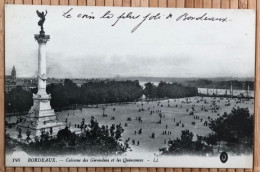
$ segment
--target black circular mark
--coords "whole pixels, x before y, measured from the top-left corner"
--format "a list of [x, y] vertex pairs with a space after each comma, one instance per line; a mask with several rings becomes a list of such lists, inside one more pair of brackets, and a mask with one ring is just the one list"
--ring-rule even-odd
[[228, 159], [228, 154], [226, 152], [222, 152], [220, 155], [220, 160], [222, 163], [226, 163]]

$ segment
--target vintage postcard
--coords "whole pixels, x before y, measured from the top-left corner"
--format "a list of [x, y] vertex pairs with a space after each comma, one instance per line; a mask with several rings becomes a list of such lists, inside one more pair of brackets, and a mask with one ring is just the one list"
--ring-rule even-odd
[[5, 5], [5, 96], [6, 166], [97, 167], [190, 167], [213, 168], [251, 168], [253, 163], [254, 82], [255, 66], [255, 10], [247, 10], [143, 8], [49, 6]]

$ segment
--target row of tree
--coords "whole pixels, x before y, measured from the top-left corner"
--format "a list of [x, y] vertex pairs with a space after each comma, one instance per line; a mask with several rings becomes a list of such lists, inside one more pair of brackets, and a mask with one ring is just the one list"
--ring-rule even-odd
[[155, 86], [152, 82], [151, 84], [150, 82], [145, 84], [144, 93], [146, 97], [150, 99], [161, 98], [178, 98], [195, 96], [199, 93], [198, 92], [197, 88], [193, 87], [184, 86], [178, 83], [172, 83], [160, 82], [158, 86]]
[[[198, 93], [196, 87], [187, 87], [180, 84], [174, 83], [171, 84], [163, 82], [156, 86], [151, 83], [146, 83], [144, 90], [138, 81], [124, 81], [102, 80], [91, 80], [87, 82], [80, 86], [68, 79], [65, 79], [63, 84], [51, 84], [47, 86], [47, 93], [51, 94], [51, 106], [57, 111], [70, 107], [74, 105], [85, 105], [106, 104], [110, 103], [131, 102], [137, 101], [141, 98], [144, 93], [147, 98], [153, 99], [162, 98], [176, 98], [194, 96]], [[33, 103], [32, 94], [37, 92], [37, 88], [33, 89], [30, 91], [24, 91], [21, 87], [17, 87], [6, 94], [6, 100], [5, 102], [6, 112], [27, 112]]]
[[[101, 80], [92, 80], [85, 83], [80, 87], [69, 79], [65, 79], [63, 84], [51, 84], [47, 86], [47, 93], [51, 95], [51, 106], [56, 110], [61, 110], [65, 107], [68, 107], [74, 105], [89, 105], [110, 103], [121, 102], [131, 102], [136, 101], [142, 97], [143, 90], [138, 81], [123, 81]], [[33, 104], [32, 94], [37, 92], [37, 88], [33, 89], [29, 91], [24, 90], [20, 87], [17, 87], [5, 94], [6, 99], [5, 104], [6, 112], [10, 113], [19, 112], [17, 113], [27, 112]]]
[[88, 105], [101, 104], [125, 102], [131, 102], [136, 101], [141, 98], [142, 94], [142, 88], [138, 81], [124, 81], [102, 80], [92, 80], [83, 84], [81, 87], [78, 86], [70, 80], [66, 79], [63, 84], [50, 84], [47, 88], [47, 92], [51, 94], [52, 98], [51, 101], [51, 105], [54, 109], [58, 109], [72, 105], [78, 104], [79, 105]]

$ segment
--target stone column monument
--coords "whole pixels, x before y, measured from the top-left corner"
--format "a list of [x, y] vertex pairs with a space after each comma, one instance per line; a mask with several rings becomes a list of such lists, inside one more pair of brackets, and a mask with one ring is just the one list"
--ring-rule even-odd
[[37, 9], [37, 14], [41, 19], [38, 23], [39, 26], [41, 26], [41, 30], [39, 34], [34, 35], [35, 40], [38, 42], [38, 77], [37, 75], [38, 83], [38, 93], [33, 95], [33, 105], [30, 110], [28, 114], [26, 115], [26, 119], [17, 126], [22, 129], [22, 133], [31, 132], [31, 137], [40, 136], [43, 132], [47, 132], [51, 135], [56, 135], [59, 130], [65, 128], [66, 124], [58, 121], [57, 116], [53, 110], [50, 105], [51, 95], [46, 93], [46, 82], [47, 78], [46, 69], [46, 43], [50, 40], [50, 36], [45, 34], [43, 26], [47, 12], [44, 15], [44, 12], [40, 13]]

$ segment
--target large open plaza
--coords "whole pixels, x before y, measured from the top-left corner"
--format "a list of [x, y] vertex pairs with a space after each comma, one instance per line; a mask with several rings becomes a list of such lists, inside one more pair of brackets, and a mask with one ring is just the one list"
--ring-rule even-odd
[[[194, 134], [193, 140], [197, 140], [196, 135], [205, 136], [213, 131], [207, 127], [210, 119], [215, 119], [226, 112], [230, 113], [233, 107], [239, 107], [243, 108], [247, 106], [251, 114], [253, 114], [254, 103], [254, 99], [245, 100], [241, 100], [237, 98], [203, 97], [189, 97], [191, 98], [169, 99], [158, 101], [141, 101], [134, 103], [111, 105], [102, 105], [85, 108], [81, 110], [72, 110], [56, 112], [59, 121], [66, 123], [73, 128], [78, 128], [84, 118], [86, 124], [88, 125], [92, 116], [98, 121], [99, 125], [108, 125], [109, 129], [112, 124], [116, 125], [121, 123], [124, 129], [122, 136], [123, 141], [129, 138], [130, 147], [133, 152], [141, 152], [145, 151], [150, 152], [158, 152], [159, 148], [166, 147], [169, 139], [175, 139], [181, 135], [181, 131], [187, 129]], [[7, 129], [7, 133], [10, 133], [13, 137], [17, 138], [18, 133], [14, 127], [10, 129]], [[6, 120], [10, 123], [14, 122], [18, 119], [15, 116], [11, 117], [6, 116]], [[152, 136], [154, 132], [154, 139]]]

